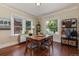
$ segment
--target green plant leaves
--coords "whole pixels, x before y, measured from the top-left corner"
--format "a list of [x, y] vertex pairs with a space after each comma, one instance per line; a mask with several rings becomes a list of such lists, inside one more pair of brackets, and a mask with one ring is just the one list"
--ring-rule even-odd
[[57, 20], [50, 20], [48, 24], [48, 26], [49, 30], [54, 32], [54, 34], [57, 30]]

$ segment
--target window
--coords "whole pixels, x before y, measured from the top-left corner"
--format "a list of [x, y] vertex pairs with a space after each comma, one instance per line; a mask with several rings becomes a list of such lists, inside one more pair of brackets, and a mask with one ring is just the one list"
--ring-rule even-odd
[[27, 32], [31, 30], [31, 21], [26, 21], [26, 33], [29, 33]]
[[11, 23], [10, 19], [5, 17], [1, 17], [0, 20], [0, 30], [10, 30], [10, 24], [8, 23]]
[[50, 31], [55, 33], [56, 32], [57, 32], [58, 27], [57, 29], [58, 25], [57, 22], [58, 24], [57, 20], [51, 20], [49, 21], [48, 22], [47, 27], [49, 30]]
[[26, 21], [26, 30], [31, 30], [31, 21]]
[[14, 17], [14, 34], [20, 34], [22, 30], [22, 19], [21, 19], [18, 17]]

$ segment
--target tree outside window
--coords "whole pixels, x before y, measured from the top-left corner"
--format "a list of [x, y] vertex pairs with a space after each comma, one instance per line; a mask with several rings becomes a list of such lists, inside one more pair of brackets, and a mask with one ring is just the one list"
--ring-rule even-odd
[[57, 20], [51, 20], [48, 22], [48, 26], [47, 26], [50, 31], [55, 33], [55, 31], [56, 33], [58, 28], [57, 27], [57, 22], [58, 24]]

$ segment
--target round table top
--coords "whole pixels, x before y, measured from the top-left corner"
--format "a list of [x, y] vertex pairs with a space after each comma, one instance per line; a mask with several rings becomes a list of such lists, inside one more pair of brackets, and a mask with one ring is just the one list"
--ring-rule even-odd
[[34, 40], [38, 40], [39, 41], [44, 39], [45, 38], [47, 37], [41, 35], [41, 36], [36, 35], [34, 36], [29, 37], [32, 38]]

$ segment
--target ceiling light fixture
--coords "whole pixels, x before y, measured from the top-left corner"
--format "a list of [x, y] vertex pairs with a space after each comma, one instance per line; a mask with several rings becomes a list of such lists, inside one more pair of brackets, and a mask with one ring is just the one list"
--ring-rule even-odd
[[40, 3], [35, 3], [36, 6], [40, 6], [42, 4]]

